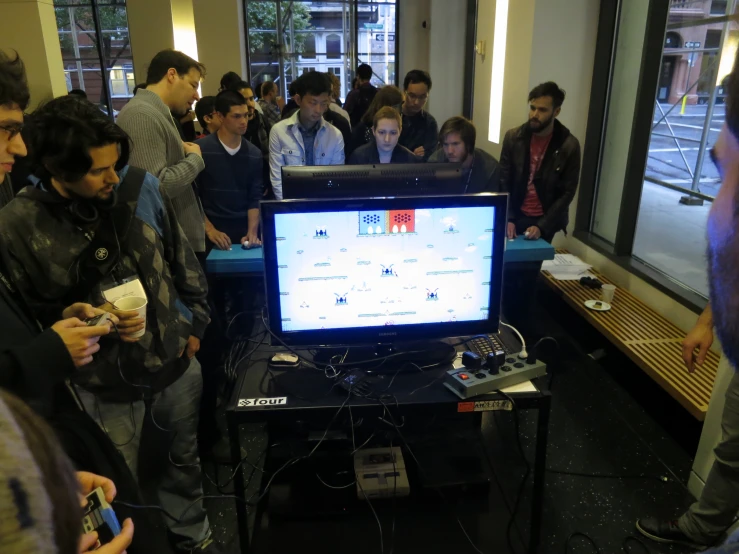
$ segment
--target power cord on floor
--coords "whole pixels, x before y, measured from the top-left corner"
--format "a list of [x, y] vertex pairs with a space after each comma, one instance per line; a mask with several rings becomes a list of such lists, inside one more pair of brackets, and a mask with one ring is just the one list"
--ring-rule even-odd
[[217, 483], [217, 475], [212, 479], [203, 467], [203, 473], [207, 480], [218, 489], [219, 492], [223, 494], [231, 494], [229, 493], [224, 493], [222, 489], [231, 483], [235, 478], [244, 463], [253, 468], [246, 482], [246, 488], [247, 488], [256, 471], [263, 473], [265, 473], [263, 469], [259, 468], [257, 465], [266, 454], [267, 454], [268, 450], [280, 445], [281, 443], [278, 442], [271, 445], [260, 454], [254, 462], [248, 461], [248, 454], [242, 458], [225, 483]]
[[[596, 554], [601, 554], [602, 551], [595, 541], [587, 534], [579, 531], [575, 531], [569, 535], [565, 543], [564, 554], [575, 554], [570, 550], [574, 539], [578, 538], [582, 539], [591, 545]], [[622, 543], [622, 551], [626, 554], [634, 554], [629, 543], [634, 543], [640, 547], [642, 553], [651, 554], [651, 551], [643, 541], [634, 536], [627, 536]]]
[[574, 539], [579, 538], [583, 539], [591, 545], [597, 554], [602, 554], [600, 549], [592, 538], [586, 534], [581, 532], [576, 531], [570, 534], [566, 540], [565, 545], [564, 554], [570, 554], [570, 546]]
[[360, 480], [357, 480], [356, 482], [360, 489], [368, 505], [374, 516], [378, 526], [379, 532], [380, 544], [381, 548], [380, 550], [381, 554], [384, 554], [384, 541], [383, 530], [381, 522], [377, 513], [374, 507], [366, 493], [363, 488]]
[[625, 554], [631, 554], [631, 550], [629, 546], [629, 542], [633, 542], [637, 544], [641, 548], [643, 552], [647, 554], [651, 554], [650, 550], [644, 542], [638, 538], [633, 536], [627, 536], [622, 543], [622, 549]]
[[615, 479], [619, 480], [628, 479], [650, 479], [659, 481], [663, 483], [669, 482], [669, 478], [663, 475], [649, 474], [618, 474], [596, 473], [588, 473], [568, 471], [555, 469], [547, 468], [548, 473], [571, 476], [587, 478]]
[[[534, 354], [541, 360], [540, 349], [540, 345], [545, 342], [550, 341], [555, 345], [556, 349], [556, 355], [551, 359], [559, 361], [560, 351], [560, 346], [558, 341], [554, 338], [550, 336], [546, 336], [538, 340], [534, 346], [533, 349]], [[550, 367], [555, 364], [550, 363], [549, 372], [549, 377], [547, 383], [547, 388], [551, 392], [555, 376], [555, 372], [553, 367]]]
[[[414, 461], [421, 475], [428, 480], [428, 476], [420, 462], [412, 450], [409, 443], [406, 439], [387, 405], [382, 398], [376, 399], [382, 404], [390, 420], [392, 426], [408, 452]], [[473, 541], [455, 510], [454, 516], [459, 526], [470, 545], [479, 554], [485, 554]], [[433, 487], [436, 492], [445, 503], [451, 508], [453, 508], [441, 489], [437, 487]]]
[[519, 486], [511, 513], [506, 532], [506, 538], [510, 551], [515, 552], [511, 540], [511, 532], [515, 524], [515, 519], [519, 508], [525, 485], [531, 473], [531, 466], [525, 454], [521, 440], [519, 414], [517, 406], [513, 398], [503, 391], [496, 391], [502, 396], [511, 404], [517, 445], [521, 457], [525, 464], [526, 470]]

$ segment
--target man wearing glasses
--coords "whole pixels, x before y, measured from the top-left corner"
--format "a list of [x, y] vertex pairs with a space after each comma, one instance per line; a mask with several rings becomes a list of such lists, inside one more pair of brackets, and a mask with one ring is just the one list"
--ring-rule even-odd
[[437, 146], [438, 134], [438, 126], [434, 117], [423, 109], [428, 100], [432, 84], [430, 76], [427, 71], [417, 70], [411, 70], [406, 75], [404, 81], [405, 101], [400, 105], [395, 107], [402, 115], [402, 132], [398, 144], [402, 145], [427, 161]]
[[215, 109], [215, 96], [204, 96], [196, 104], [194, 110], [202, 129], [202, 134], [197, 138], [203, 138], [208, 135], [215, 133], [219, 128], [221, 124], [221, 120], [218, 115]]
[[[20, 135], [23, 125], [23, 110], [28, 102], [28, 95], [25, 78], [23, 74], [23, 65], [19, 57], [12, 61], [0, 51], [0, 64], [6, 67], [8, 77], [8, 85], [17, 81], [10, 76], [13, 71], [17, 71], [23, 78], [17, 82], [17, 99], [6, 104], [0, 104], [0, 209], [13, 199], [14, 194], [10, 179], [10, 174], [17, 157], [24, 157], [27, 153], [25, 145]], [[14, 92], [8, 90], [9, 94]], [[4, 96], [6, 91], [2, 91]]]

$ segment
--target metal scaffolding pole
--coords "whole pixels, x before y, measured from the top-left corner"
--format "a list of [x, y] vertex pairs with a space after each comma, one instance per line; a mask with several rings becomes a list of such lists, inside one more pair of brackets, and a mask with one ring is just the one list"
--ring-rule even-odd
[[81, 90], [86, 90], [85, 87], [81, 56], [76, 26], [76, 21], [74, 12], [75, 8], [73, 7], [68, 7], [68, 9], [70, 24], [74, 53], [76, 60], [76, 65], [78, 76], [78, 85]]
[[293, 80], [296, 78], [297, 71], [295, 59], [296, 55], [295, 37], [294, 22], [293, 3], [291, 0], [285, 16], [289, 31], [289, 49], [286, 53], [290, 58], [290, 68], [291, 76]]
[[[694, 178], [693, 172], [679, 143], [679, 137], [676, 137], [667, 117], [664, 117], [664, 120], [667, 126], [671, 136], [681, 156], [684, 163], [685, 167], [691, 178]], [[665, 116], [661, 106], [658, 101], [656, 104], [660, 112]], [[662, 134], [653, 132], [652, 135], [655, 136], [668, 136]], [[684, 139], [682, 140], [692, 140], [690, 139]]]
[[[711, 123], [715, 106], [718, 88], [716, 82], [718, 75], [718, 64], [713, 64], [713, 69], [711, 75], [712, 92], [709, 101], [704, 122], [704, 126], [699, 149], [695, 172], [692, 183], [691, 190], [696, 191], [700, 191], [700, 182], [707, 143], [709, 134], [711, 130]], [[724, 22], [719, 45], [719, 51], [716, 57], [720, 59], [726, 37], [729, 31], [729, 20]], [[733, 13], [735, 1], [727, 3], [727, 9], [729, 13]], [[694, 204], [696, 199], [687, 199], [683, 197], [680, 202]], [[683, 202], [684, 198], [687, 201]], [[702, 199], [700, 203], [702, 206]]]
[[282, 34], [281, 1], [277, 0], [276, 3], [276, 31], [277, 33], [275, 47], [277, 51], [279, 76], [279, 80], [281, 89], [286, 98], [288, 98], [288, 89], [285, 76], [284, 65]]

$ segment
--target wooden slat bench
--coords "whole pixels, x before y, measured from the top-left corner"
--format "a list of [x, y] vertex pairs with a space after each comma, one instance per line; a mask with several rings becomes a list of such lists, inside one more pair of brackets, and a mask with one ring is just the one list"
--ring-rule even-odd
[[[600, 291], [586, 288], [577, 281], [558, 281], [545, 271], [541, 274], [546, 284], [557, 293], [574, 309], [654, 380], [698, 420], [703, 421], [707, 411], [720, 357], [710, 351], [704, 363], [693, 375], [688, 373], [682, 359], [682, 344], [685, 333], [624, 289], [617, 288], [611, 310], [604, 312], [591, 311], [583, 305], [586, 300], [600, 298]], [[612, 283], [595, 269], [590, 271], [603, 283]]]

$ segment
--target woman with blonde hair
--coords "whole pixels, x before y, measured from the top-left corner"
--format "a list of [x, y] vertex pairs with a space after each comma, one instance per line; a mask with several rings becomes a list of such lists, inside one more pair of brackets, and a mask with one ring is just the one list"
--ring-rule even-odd
[[415, 155], [409, 150], [398, 143], [402, 129], [402, 118], [399, 112], [390, 106], [386, 106], [377, 111], [374, 116], [372, 130], [374, 141], [361, 146], [354, 151], [348, 160], [347, 165], [356, 165], [398, 163], [419, 163], [423, 159]]

